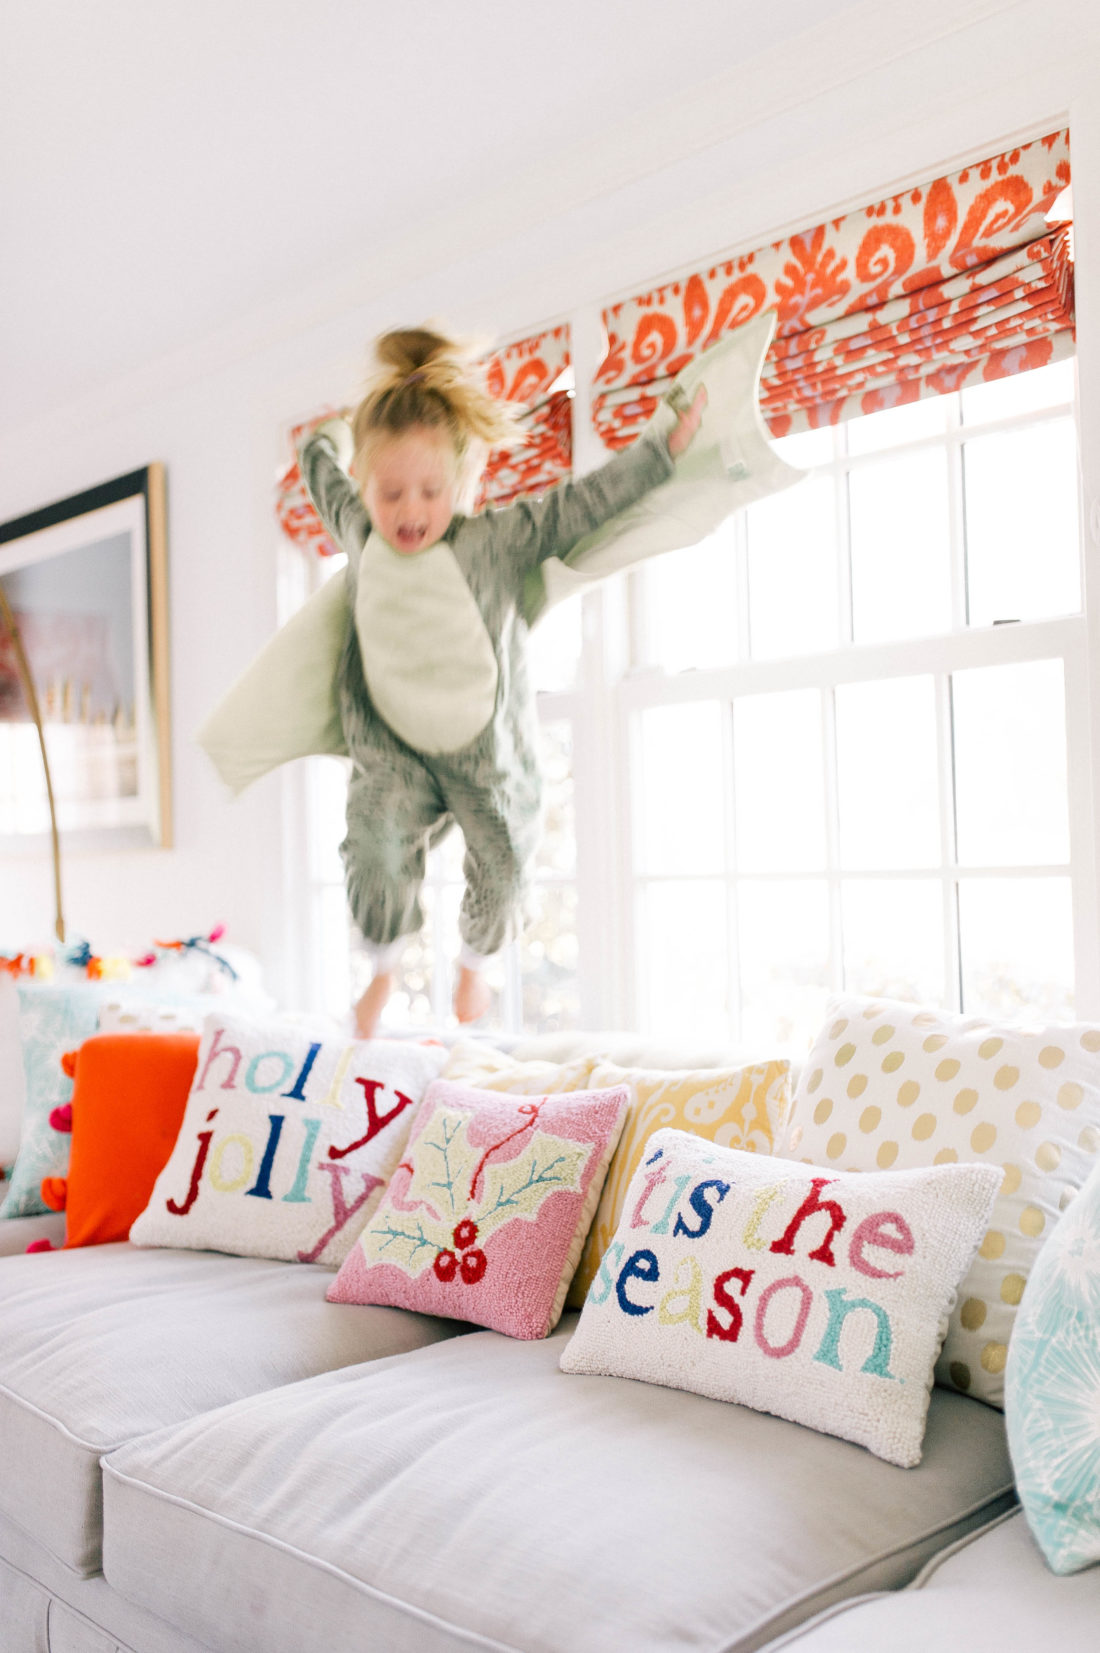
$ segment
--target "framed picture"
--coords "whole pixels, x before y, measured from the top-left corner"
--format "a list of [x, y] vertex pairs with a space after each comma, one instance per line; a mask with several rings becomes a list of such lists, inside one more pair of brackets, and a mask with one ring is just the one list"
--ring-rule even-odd
[[[19, 630], [39, 704], [61, 838], [79, 848], [172, 845], [165, 486], [163, 466], [155, 464], [0, 525], [0, 581]], [[0, 851], [44, 840], [49, 832], [48, 799], [36, 728], [22, 688], [12, 639], [0, 624]]]

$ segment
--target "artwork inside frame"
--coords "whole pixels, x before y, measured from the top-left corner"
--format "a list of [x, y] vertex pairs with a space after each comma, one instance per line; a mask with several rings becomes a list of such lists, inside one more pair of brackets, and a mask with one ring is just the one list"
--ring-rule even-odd
[[[61, 834], [65, 842], [83, 849], [172, 845], [165, 469], [156, 463], [0, 525], [0, 581], [20, 632], [40, 706]], [[19, 678], [12, 641], [0, 626], [0, 853], [43, 842], [49, 831], [47, 793], [35, 728]]]

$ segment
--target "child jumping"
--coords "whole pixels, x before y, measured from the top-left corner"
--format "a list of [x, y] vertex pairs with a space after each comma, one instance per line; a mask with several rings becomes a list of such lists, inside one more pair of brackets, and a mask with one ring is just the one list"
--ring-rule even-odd
[[584, 480], [560, 485], [541, 498], [473, 516], [462, 513], [491, 446], [516, 435], [510, 413], [484, 391], [461, 347], [440, 333], [420, 328], [388, 332], [375, 343], [379, 371], [350, 421], [328, 420], [304, 441], [299, 457], [306, 486], [327, 531], [346, 553], [350, 621], [338, 669], [338, 703], [351, 765], [343, 855], [351, 912], [371, 951], [374, 976], [354, 1009], [357, 1034], [370, 1037], [391, 993], [401, 952], [422, 923], [420, 895], [428, 851], [455, 823], [465, 837], [464, 890], [454, 1008], [459, 1022], [475, 1021], [489, 1006], [484, 964], [510, 937], [539, 835], [540, 802], [534, 699], [528, 682], [521, 602], [525, 577], [547, 558], [562, 557], [582, 538], [668, 479], [698, 427], [706, 397], [702, 388], [666, 437], [653, 430]]

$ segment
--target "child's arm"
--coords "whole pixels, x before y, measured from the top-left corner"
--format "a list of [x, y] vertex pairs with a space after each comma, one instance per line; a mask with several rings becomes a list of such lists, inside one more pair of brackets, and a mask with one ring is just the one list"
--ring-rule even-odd
[[303, 480], [312, 502], [327, 532], [355, 565], [370, 528], [369, 518], [358, 491], [343, 466], [351, 456], [351, 435], [346, 420], [336, 418], [323, 422], [304, 440], [299, 449], [299, 462]]
[[515, 539], [517, 559], [525, 572], [551, 557], [563, 558], [582, 538], [627, 509], [673, 474], [675, 459], [685, 450], [697, 430], [705, 403], [705, 391], [701, 390], [666, 435], [651, 429], [627, 449], [582, 479], [557, 485], [539, 501], [520, 501], [507, 513]]

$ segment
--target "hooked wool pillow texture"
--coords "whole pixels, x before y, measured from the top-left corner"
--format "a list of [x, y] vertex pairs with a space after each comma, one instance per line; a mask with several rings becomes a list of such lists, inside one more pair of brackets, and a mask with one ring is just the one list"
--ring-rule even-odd
[[1096, 1167], [1035, 1262], [1017, 1317], [1006, 1368], [1005, 1421], [1018, 1491], [1030, 1529], [1053, 1571], [1068, 1575], [1100, 1561], [1100, 1166]]
[[567, 1300], [570, 1307], [581, 1307], [597, 1271], [601, 1257], [614, 1236], [626, 1199], [627, 1189], [654, 1131], [663, 1127], [683, 1129], [724, 1146], [771, 1155], [785, 1127], [790, 1103], [789, 1063], [777, 1060], [732, 1069], [664, 1070], [619, 1067], [612, 1062], [596, 1062], [588, 1080], [593, 1089], [626, 1084], [630, 1097], [628, 1116], [608, 1172], [596, 1212]]
[[959, 1293], [937, 1369], [937, 1381], [998, 1407], [1003, 1406], [1003, 1375], [1017, 1307], [1037, 1255], [1100, 1153], [1100, 1027], [1086, 1024], [1026, 1028], [904, 1003], [843, 997], [835, 1000], [802, 1071], [783, 1153], [824, 1168], [868, 1171], [970, 1161], [994, 1165], [1002, 1180], [989, 1228]]
[[879, 1457], [905, 1468], [919, 1463], [935, 1360], [956, 1289], [985, 1228], [1000, 1176], [989, 1166], [953, 1165], [906, 1172], [814, 1174], [814, 1167], [720, 1147], [684, 1132], [662, 1129], [649, 1138], [649, 1152], [631, 1182], [621, 1220], [560, 1363], [562, 1371], [633, 1378], [740, 1403], [863, 1445]]
[[374, 1217], [366, 1225], [327, 1294], [329, 1301], [380, 1304], [470, 1321], [516, 1338], [542, 1339], [556, 1326], [627, 1110], [626, 1088], [521, 1098], [439, 1080], [428, 1089], [406, 1150]]
[[8, 1218], [43, 1213], [48, 1209], [40, 1194], [43, 1180], [66, 1177], [69, 1170], [72, 1080], [62, 1066], [62, 1057], [94, 1033], [104, 990], [97, 985], [44, 985], [18, 983], [19, 1027], [25, 1078], [22, 1135], [1, 1215]]
[[384, 1040], [329, 1040], [292, 1029], [281, 1023], [257, 1024], [213, 1014], [206, 1019], [193, 1083], [177, 1143], [129, 1237], [134, 1244], [216, 1250], [338, 1267], [375, 1206], [404, 1149], [416, 1107], [446, 1055], [440, 1046]]

